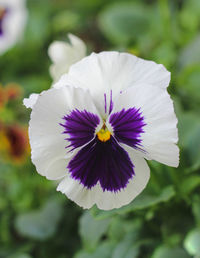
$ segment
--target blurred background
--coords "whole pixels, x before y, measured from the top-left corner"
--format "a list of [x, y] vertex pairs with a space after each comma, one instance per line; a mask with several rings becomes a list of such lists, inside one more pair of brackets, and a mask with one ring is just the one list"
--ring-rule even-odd
[[[23, 39], [0, 56], [0, 257], [9, 258], [115, 258], [179, 258], [200, 257], [200, 95], [200, 0], [194, 0], [108, 0], [27, 0], [28, 17]], [[88, 211], [83, 210], [60, 193], [55, 191], [55, 184], [37, 174], [35, 168], [30, 161], [30, 148], [28, 143], [27, 132], [30, 110], [26, 110], [22, 103], [22, 99], [33, 92], [38, 93], [50, 87], [52, 82], [49, 72], [50, 60], [47, 53], [48, 47], [53, 40], [62, 40], [67, 41], [67, 35], [70, 32], [78, 36], [87, 44], [88, 54], [93, 51], [114, 50], [130, 52], [140, 57], [164, 64], [172, 74], [172, 78], [169, 90], [175, 104], [175, 108], [179, 121], [179, 146], [181, 150], [181, 157], [179, 169], [171, 168], [152, 161], [148, 162], [151, 169], [151, 178], [145, 191], [130, 204], [117, 210], [107, 211], [102, 211], [94, 207]]]

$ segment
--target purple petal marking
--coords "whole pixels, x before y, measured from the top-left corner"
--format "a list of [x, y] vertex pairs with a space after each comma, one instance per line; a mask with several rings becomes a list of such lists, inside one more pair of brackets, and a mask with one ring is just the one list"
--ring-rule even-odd
[[144, 116], [143, 118], [141, 111], [140, 113], [140, 109], [132, 108], [126, 109], [128, 110], [123, 109], [119, 112], [111, 114], [109, 121], [113, 129], [115, 138], [117, 141], [125, 144], [136, 149], [140, 149], [141, 145], [141, 139], [140, 137], [142, 133], [144, 133], [143, 127], [146, 125], [144, 121]]
[[70, 145], [66, 147], [72, 147], [71, 151], [88, 143], [94, 138], [95, 130], [98, 125], [100, 122], [100, 120], [98, 116], [85, 110], [83, 111], [79, 111], [78, 109], [74, 109], [70, 114], [63, 117], [63, 118], [65, 122], [63, 124], [59, 124], [64, 127], [64, 134], [68, 134], [69, 137], [65, 139], [69, 141], [70, 141]]
[[113, 104], [112, 95], [112, 91], [111, 89], [110, 96], [110, 102], [109, 115], [111, 113], [113, 109]]
[[105, 105], [104, 103], [105, 113], [107, 113], [107, 104], [106, 93], [104, 93], [104, 99]]
[[2, 21], [2, 20], [1, 18], [0, 21], [0, 38], [3, 34]]
[[[109, 110], [109, 114], [112, 112], [114, 105], [112, 98], [112, 89], [110, 92], [110, 99]], [[107, 113], [107, 97], [105, 92], [104, 94], [104, 103], [105, 101], [104, 105], [105, 113]]]
[[68, 164], [68, 168], [71, 175], [75, 180], [77, 180], [87, 188], [90, 189], [94, 186], [99, 182], [103, 190], [112, 191], [116, 192], [126, 187], [129, 181], [134, 175], [134, 166], [130, 159], [128, 154], [116, 141], [112, 136], [109, 141], [103, 142], [99, 141], [97, 137], [81, 149]]

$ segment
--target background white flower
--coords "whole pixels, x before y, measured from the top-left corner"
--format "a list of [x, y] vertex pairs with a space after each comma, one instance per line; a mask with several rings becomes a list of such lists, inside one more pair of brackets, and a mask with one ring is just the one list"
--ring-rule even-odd
[[176, 144], [178, 140], [177, 123], [172, 101], [166, 89], [170, 80], [170, 73], [161, 65], [141, 59], [129, 54], [114, 52], [104, 52], [97, 54], [92, 54], [70, 67], [68, 74], [64, 75], [52, 89], [42, 92], [36, 99], [34, 95], [25, 101], [25, 106], [33, 108], [30, 122], [29, 133], [32, 152], [32, 160], [40, 174], [51, 180], [62, 180], [57, 189], [84, 208], [90, 208], [95, 204], [101, 209], [107, 210], [120, 207], [127, 204], [137, 196], [145, 187], [149, 179], [150, 171], [145, 159], [152, 159], [170, 166], [177, 167], [179, 163], [179, 150]]
[[68, 37], [70, 42], [69, 43], [60, 41], [56, 41], [52, 43], [49, 47], [48, 52], [51, 59], [53, 63], [50, 67], [50, 73], [54, 81], [58, 81], [63, 74], [68, 72], [69, 69], [71, 65], [79, 61], [84, 57], [86, 56], [86, 46], [82, 40], [76, 36], [68, 33]]
[[18, 41], [22, 38], [27, 19], [27, 10], [25, 6], [25, 0], [0, 0], [0, 54], [4, 53], [7, 50], [13, 46]]

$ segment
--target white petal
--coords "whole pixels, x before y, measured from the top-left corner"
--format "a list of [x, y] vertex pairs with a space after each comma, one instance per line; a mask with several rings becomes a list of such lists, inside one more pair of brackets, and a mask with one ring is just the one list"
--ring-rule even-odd
[[39, 94], [32, 94], [28, 97], [30, 98], [24, 98], [23, 103], [26, 107], [27, 108], [31, 108], [31, 110], [37, 101]]
[[104, 92], [109, 94], [111, 90], [114, 97], [121, 91], [133, 86], [140, 82], [151, 84], [155, 87], [160, 87], [164, 88], [168, 86], [170, 79], [170, 73], [165, 69], [163, 65], [157, 64], [154, 62], [141, 59], [131, 54], [115, 52], [102, 52], [98, 54], [93, 53], [89, 56], [84, 58], [79, 62], [71, 66], [67, 76], [68, 84], [71, 85], [89, 89], [92, 96], [102, 115], [103, 112], [104, 103]]
[[56, 41], [54, 42], [49, 46], [48, 53], [53, 63], [50, 68], [50, 73], [55, 82], [56, 81], [57, 81], [63, 74], [68, 72], [70, 66], [83, 58], [86, 54], [86, 47], [83, 41], [77, 37], [71, 34], [68, 35], [70, 42], [71, 43], [68, 43], [60, 41]]
[[68, 36], [70, 40], [70, 42], [73, 47], [75, 53], [74, 54], [76, 55], [77, 59], [81, 60], [82, 58], [86, 56], [86, 51], [87, 49], [85, 43], [78, 37], [70, 33], [69, 32]]
[[[68, 82], [68, 75], [67, 74], [63, 74], [58, 81], [53, 84], [52, 87], [57, 89], [67, 86], [71, 85], [69, 86], [74, 86], [70, 84]], [[76, 86], [73, 87], [77, 88], [76, 87]]]
[[78, 182], [68, 176], [64, 178], [58, 186], [57, 190], [63, 192], [67, 197], [75, 202], [80, 206], [87, 209], [91, 208], [95, 203], [99, 209], [106, 210], [110, 210], [115, 208], [119, 208], [122, 206], [126, 205], [132, 201], [145, 187], [149, 179], [150, 175], [150, 171], [148, 166], [145, 160], [137, 155], [134, 151], [130, 151], [129, 155], [134, 165], [135, 176], [133, 178], [129, 183], [125, 189], [115, 193], [113, 192], [103, 191], [101, 187], [97, 185], [90, 190], [84, 187]]
[[143, 128], [145, 132], [141, 134], [142, 143], [141, 143], [145, 151], [148, 152], [144, 156], [149, 159], [153, 159], [165, 164], [171, 166], [177, 167], [179, 163], [179, 150], [176, 144], [178, 140], [177, 119], [174, 110], [173, 103], [166, 89], [160, 88], [145, 84], [139, 84], [131, 88], [119, 95], [114, 101], [114, 108], [112, 113], [117, 112], [123, 109], [123, 108], [127, 109], [133, 107], [140, 108], [144, 117], [144, 120], [146, 124]]
[[50, 65], [49, 71], [52, 78], [53, 78], [54, 82], [60, 81], [59, 80], [62, 76], [64, 74], [68, 72], [69, 67], [65, 61], [62, 62], [58, 63], [59, 64], [54, 64]]
[[93, 113], [98, 115], [98, 114], [90, 96], [89, 92], [85, 91], [81, 89], [76, 89], [72, 87], [64, 87], [61, 89], [56, 89], [54, 88], [47, 91], [42, 92], [38, 97], [37, 101], [33, 107], [30, 123], [29, 132], [30, 141], [32, 153], [32, 160], [35, 165], [37, 170], [40, 174], [45, 176], [49, 179], [58, 179], [66, 175], [67, 171], [66, 167], [70, 159], [70, 155], [66, 156], [67, 151], [65, 147], [69, 144], [65, 141], [66, 135], [63, 134], [63, 128], [59, 125], [62, 121], [63, 116], [69, 114], [72, 110], [77, 109], [82, 110], [86, 110]]
[[95, 203], [96, 193], [96, 187], [90, 190], [87, 189], [77, 181], [76, 181], [73, 179], [68, 175], [61, 181], [57, 188], [57, 191], [59, 191], [66, 195], [67, 197], [76, 203], [83, 208], [88, 209], [92, 207]]
[[49, 47], [48, 52], [49, 56], [51, 59], [53, 63], [58, 63], [63, 61], [64, 58], [65, 60], [66, 53], [67, 55], [69, 50], [70, 52], [70, 48], [69, 44], [61, 41], [54, 41]]

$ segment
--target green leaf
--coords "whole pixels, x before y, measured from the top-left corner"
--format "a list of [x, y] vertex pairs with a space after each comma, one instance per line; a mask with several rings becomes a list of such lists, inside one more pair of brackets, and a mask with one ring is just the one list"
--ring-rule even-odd
[[99, 221], [94, 219], [89, 212], [90, 211], [86, 211], [82, 216], [80, 219], [79, 224], [79, 229], [80, 235], [83, 241], [83, 243], [88, 250], [90, 250], [94, 249], [97, 245], [102, 236], [106, 233], [108, 227], [110, 222], [108, 219]]
[[137, 235], [140, 230], [141, 229], [142, 223], [140, 219], [134, 219], [134, 221], [130, 220], [122, 219], [121, 217], [117, 216], [113, 218], [112, 219], [109, 228], [108, 234], [110, 239], [117, 242], [121, 241], [127, 233], [134, 232], [135, 232]]
[[[64, 31], [64, 32], [73, 30], [79, 26], [80, 26], [80, 18], [78, 13], [67, 10], [63, 10], [56, 15], [53, 20], [53, 27], [55, 32], [60, 32]], [[67, 20], [66, 18], [67, 16]]]
[[173, 186], [169, 186], [165, 188], [164, 188], [160, 195], [156, 196], [154, 195], [142, 194], [137, 197], [133, 203], [132, 201], [132, 210], [148, 208], [149, 207], [157, 204], [161, 202], [165, 202], [171, 199], [175, 194], [175, 192]]
[[125, 235], [123, 241], [119, 242], [119, 243], [116, 247], [114, 251], [113, 250], [112, 258], [135, 258], [138, 256], [139, 252], [139, 246], [137, 245], [133, 245], [133, 243], [135, 243], [138, 238], [138, 234], [137, 230], [135, 233], [134, 231]]
[[137, 38], [139, 34], [140, 35], [144, 33], [148, 30], [148, 8], [143, 8], [145, 6], [134, 3], [116, 3], [118, 4], [113, 4], [109, 6], [101, 12], [98, 19], [100, 28], [105, 35], [111, 42], [119, 44], [126, 44], [132, 40]]
[[87, 251], [82, 251], [76, 254], [74, 258], [110, 258], [112, 254], [112, 249], [113, 251], [114, 244], [109, 242], [104, 242], [99, 245], [98, 246], [94, 252], [90, 253], [86, 252]]
[[194, 31], [194, 32], [198, 30], [198, 27], [200, 19], [200, 2], [197, 0], [192, 0], [183, 2], [184, 3], [183, 6], [180, 11], [180, 20], [181, 24], [185, 29], [186, 27], [186, 31], [190, 36], [189, 31]]
[[137, 197], [130, 204], [123, 207], [119, 209], [114, 209], [110, 211], [102, 211], [95, 207], [91, 209], [93, 216], [98, 219], [104, 219], [112, 216], [116, 214], [124, 214], [128, 212], [144, 209], [149, 207], [153, 206], [162, 202], [166, 202], [172, 198], [175, 194], [175, 192], [173, 186], [167, 186], [167, 187], [163, 189], [161, 193], [159, 195], [151, 194], [150, 194], [148, 189], [147, 188]]
[[26, 32], [26, 43], [30, 45], [37, 44], [38, 46], [42, 44], [44, 44], [44, 40], [48, 35], [50, 31], [49, 22], [50, 22], [49, 18], [50, 10], [51, 3], [47, 0], [43, 0], [39, 6], [35, 0], [30, 3], [28, 24]]
[[185, 177], [182, 183], [181, 181], [180, 188], [181, 192], [186, 195], [190, 194], [194, 189], [200, 185], [200, 176], [197, 175], [189, 176], [189, 178], [187, 174], [186, 179]]
[[190, 255], [200, 255], [200, 229], [195, 229], [190, 232], [189, 232], [184, 241], [184, 246], [186, 250], [187, 250]]
[[192, 203], [192, 210], [197, 224], [200, 228], [200, 199], [199, 195], [195, 195], [194, 198], [193, 202]]
[[36, 78], [36, 76], [24, 76], [23, 79], [22, 77], [20, 82], [25, 88], [25, 97], [29, 97], [29, 93], [30, 94], [34, 92], [35, 93], [39, 93], [42, 91], [40, 90], [45, 90], [49, 88], [51, 83], [50, 79], [49, 81], [45, 76], [39, 76], [39, 74]]
[[160, 63], [166, 66], [167, 67], [169, 67], [174, 64], [174, 63], [176, 59], [176, 50], [174, 45], [170, 42], [164, 42], [158, 46], [152, 53], [152, 59], [156, 62]]
[[15, 226], [17, 230], [21, 235], [35, 239], [42, 240], [44, 240], [52, 236], [55, 232], [59, 221], [60, 221], [62, 213], [62, 206], [61, 202], [55, 199], [52, 199], [47, 202], [44, 207], [39, 210], [26, 213], [18, 215], [15, 222]]
[[191, 257], [184, 251], [185, 250], [179, 247], [171, 247], [165, 246], [163, 245], [156, 249], [152, 256], [152, 258], [187, 258]]
[[190, 165], [191, 165], [195, 168], [198, 168], [200, 165], [200, 139], [199, 135], [200, 129], [200, 120], [199, 116], [194, 113], [190, 112], [186, 112], [188, 113], [182, 113], [179, 117], [179, 122], [178, 126], [179, 130], [179, 143], [182, 149], [184, 149], [187, 153], [187, 162], [189, 159]]
[[77, 253], [74, 258], [92, 258], [92, 255], [86, 251], [81, 251]]
[[187, 100], [192, 107], [196, 104], [197, 104], [197, 108], [199, 108], [200, 100], [199, 82], [200, 80], [200, 64], [196, 65], [190, 66], [189, 67], [184, 69], [179, 75], [178, 80], [180, 94]]
[[105, 242], [103, 243], [97, 247], [96, 251], [93, 254], [91, 258], [110, 258], [111, 256], [112, 251], [114, 246], [114, 244], [109, 242]]
[[125, 221], [121, 219], [122, 218], [115, 216], [117, 217], [113, 217], [110, 224], [108, 234], [110, 239], [112, 239], [112, 240], [117, 242], [121, 240], [123, 237], [125, 233], [125, 224], [130, 224]]
[[32, 257], [28, 254], [24, 253], [17, 253], [19, 254], [14, 254], [7, 257], [8, 258], [30, 258]]
[[178, 58], [178, 63], [179, 69], [183, 70], [182, 69], [195, 64], [200, 64], [200, 35], [197, 35], [193, 40], [180, 51], [180, 54]]

